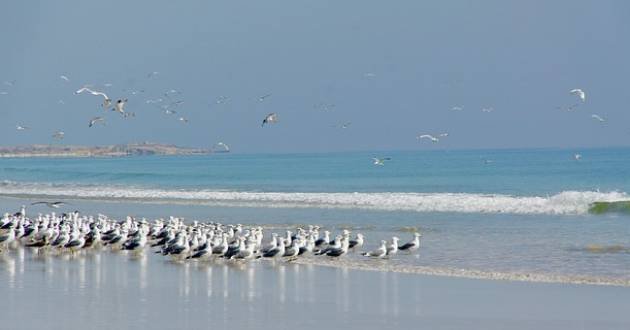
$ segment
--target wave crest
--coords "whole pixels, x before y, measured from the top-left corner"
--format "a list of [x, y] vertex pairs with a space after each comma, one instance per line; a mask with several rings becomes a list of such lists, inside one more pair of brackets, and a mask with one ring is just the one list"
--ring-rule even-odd
[[258, 192], [199, 190], [158, 189], [112, 186], [18, 183], [5, 181], [0, 184], [0, 195], [31, 198], [41, 197], [54, 198], [101, 200], [122, 200], [136, 202], [161, 202], [214, 204], [240, 206], [273, 207], [306, 207], [428, 212], [483, 213], [537, 214], [554, 214], [558, 215], [585, 214], [589, 212], [589, 207], [595, 202], [610, 202], [628, 200], [628, 195], [623, 192], [566, 191], [550, 196], [517, 196], [498, 194], [452, 193], [410, 193], [394, 192], [362, 193]]

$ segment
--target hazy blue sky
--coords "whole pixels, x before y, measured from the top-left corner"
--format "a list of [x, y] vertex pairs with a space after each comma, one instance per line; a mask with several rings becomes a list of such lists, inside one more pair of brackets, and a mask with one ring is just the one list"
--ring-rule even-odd
[[[208, 146], [220, 140], [243, 152], [465, 148], [592, 146], [630, 145], [630, 107], [628, 103], [630, 72], [630, 4], [626, 1], [324, 1], [126, 1], [4, 1], [0, 15], [2, 50], [0, 54], [0, 81], [15, 81], [14, 85], [0, 84], [0, 140], [3, 145], [52, 142], [50, 136], [57, 128], [66, 132], [66, 144], [107, 144], [146, 140], [192, 146]], [[125, 119], [113, 112], [103, 113], [98, 96], [72, 94], [84, 84], [93, 84], [115, 98], [128, 97], [127, 111], [136, 112], [137, 118]], [[171, 88], [182, 92], [178, 116], [169, 116], [144, 101], [156, 98]], [[579, 87], [587, 91], [587, 101], [572, 112], [557, 110], [555, 106], [569, 106], [578, 100], [567, 91]], [[444, 132], [451, 135], [437, 144], [416, 141], [416, 134]], [[87, 122], [95, 115], [107, 116], [107, 127], [88, 128]], [[277, 112], [280, 123], [261, 128], [260, 121], [270, 112]], [[317, 109], [316, 104], [336, 104], [332, 111]], [[603, 125], [589, 117], [595, 113], [608, 119]], [[222, 94], [231, 98], [224, 105], [214, 103]], [[16, 131], [16, 123], [32, 127], [29, 131]], [[352, 122], [348, 130], [332, 127], [345, 122]], [[122, 91], [131, 88], [146, 91], [135, 95]], [[190, 119], [188, 125], [176, 120], [180, 114]], [[271, 97], [260, 103], [258, 96], [270, 93]], [[152, 70], [160, 73], [153, 79], [146, 78]], [[491, 113], [482, 113], [483, 106], [495, 108]], [[464, 111], [450, 111], [453, 106], [464, 106]], [[59, 79], [63, 73], [70, 81]]]

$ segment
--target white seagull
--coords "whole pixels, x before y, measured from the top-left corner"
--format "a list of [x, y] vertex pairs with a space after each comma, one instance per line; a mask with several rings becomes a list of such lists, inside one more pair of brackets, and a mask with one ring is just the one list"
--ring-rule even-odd
[[68, 77], [64, 75], [60, 75], [60, 79], [65, 80], [63, 81], [69, 82], [69, 78]]
[[266, 94], [261, 96], [257, 99], [262, 102], [263, 101], [267, 98], [271, 96], [273, 94]]
[[377, 258], [381, 258], [387, 255], [387, 249], [386, 242], [385, 240], [381, 240], [381, 245], [375, 250], [361, 254], [364, 256]]
[[586, 95], [584, 91], [582, 89], [576, 88], [578, 89], [574, 89], [570, 90], [570, 93], [574, 95], [576, 95], [580, 98], [582, 102], [585, 102]]
[[16, 125], [16, 129], [20, 131], [23, 130], [27, 130], [31, 128], [29, 127], [20, 125]]
[[88, 92], [93, 95], [105, 97], [102, 105], [104, 109], [110, 108], [112, 101], [105, 93], [98, 91], [91, 90], [90, 88], [86, 87], [82, 87], [82, 88], [76, 91], [75, 94], [80, 94], [84, 92]]
[[456, 111], [462, 111], [464, 108], [461, 106], [455, 106], [451, 108], [451, 110]]
[[495, 110], [491, 107], [487, 107], [489, 108], [482, 108], [482, 110], [480, 111], [484, 112], [489, 113]]
[[95, 117], [91, 119], [89, 123], [89, 127], [90, 127], [94, 126], [97, 122], [101, 122], [104, 126], [105, 122], [105, 120], [104, 118], [99, 116], [100, 117]]
[[596, 114], [592, 114], [591, 116], [594, 120], [595, 119], [600, 122], [604, 122], [606, 120], [600, 116]]
[[383, 166], [385, 161], [390, 161], [391, 159], [390, 157], [386, 157], [384, 158], [372, 158], [373, 162], [374, 165]]
[[428, 139], [432, 142], [435, 143], [439, 142], [439, 138], [436, 137], [432, 135], [428, 134], [424, 134], [416, 137], [419, 141], [420, 140], [424, 138]]
[[184, 117], [179, 117], [178, 120], [184, 123], [188, 123], [188, 119]]
[[277, 123], [277, 114], [275, 113], [271, 113], [267, 115], [262, 122], [261, 127], [264, 127], [265, 124], [268, 124]]
[[574, 159], [577, 161], [581, 160], [582, 156], [581, 154], [577, 153], [575, 154], [574, 155]]
[[30, 204], [32, 205], [34, 205], [45, 204], [47, 207], [52, 208], [58, 208], [61, 206], [65, 205], [66, 203], [59, 201], [52, 202], [46, 201], [40, 201], [36, 202]]
[[65, 136], [65, 132], [61, 131], [58, 131], [56, 132], [51, 136], [55, 139], [60, 140], [64, 138]]

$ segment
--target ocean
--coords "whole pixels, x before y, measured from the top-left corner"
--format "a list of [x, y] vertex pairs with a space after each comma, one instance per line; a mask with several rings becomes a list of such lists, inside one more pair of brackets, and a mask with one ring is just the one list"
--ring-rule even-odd
[[[368, 260], [353, 254], [340, 263], [350, 267], [464, 277], [555, 282], [608, 284], [630, 286], [630, 214], [619, 212], [590, 213], [591, 203], [629, 200], [630, 187], [630, 148], [576, 150], [564, 149], [357, 152], [318, 154], [217, 154], [205, 156], [61, 159], [31, 158], [0, 159], [0, 204], [6, 212], [15, 212], [20, 206], [37, 200], [64, 200], [70, 204], [60, 211], [77, 209], [87, 214], [104, 213], [113, 216], [133, 215], [150, 219], [177, 215], [192, 220], [209, 220], [263, 225], [268, 231], [280, 231], [310, 224], [319, 224], [333, 232], [346, 228], [367, 236], [366, 250], [376, 247], [381, 240], [397, 236], [405, 243], [416, 229], [423, 234], [419, 256], [398, 255], [385, 262]], [[391, 157], [383, 166], [373, 165], [372, 157]], [[51, 211], [44, 206], [28, 207], [30, 214]], [[580, 160], [573, 159], [576, 153], [583, 155]]]

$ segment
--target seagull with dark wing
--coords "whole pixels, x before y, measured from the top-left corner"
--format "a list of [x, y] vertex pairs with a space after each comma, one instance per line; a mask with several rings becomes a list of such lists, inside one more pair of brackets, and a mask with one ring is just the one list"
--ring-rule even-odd
[[273, 94], [266, 94], [261, 96], [257, 99], [262, 102], [263, 101], [267, 98], [271, 96]]
[[267, 115], [262, 122], [262, 125], [260, 126], [264, 127], [265, 124], [268, 124], [277, 123], [277, 114], [275, 113], [271, 113]]
[[16, 130], [20, 131], [25, 130], [27, 130], [31, 128], [29, 127], [20, 125], [16, 125]]
[[89, 123], [89, 127], [91, 127], [95, 125], [95, 124], [99, 122], [103, 124], [104, 126], [105, 122], [105, 118], [98, 116], [100, 117], [95, 117], [91, 119]]
[[112, 111], [115, 111], [120, 113], [124, 115], [124, 107], [127, 102], [127, 99], [118, 99]]

